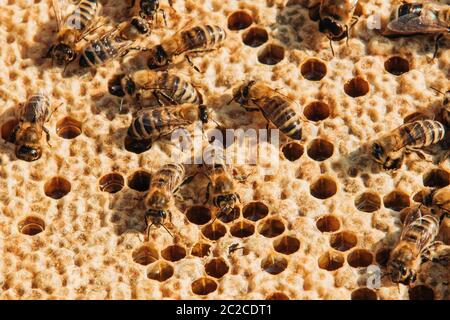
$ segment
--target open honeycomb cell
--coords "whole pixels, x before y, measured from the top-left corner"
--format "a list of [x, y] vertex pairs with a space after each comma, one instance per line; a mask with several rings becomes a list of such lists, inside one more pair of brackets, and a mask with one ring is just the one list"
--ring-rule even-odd
[[[373, 0], [358, 1], [355, 13], [359, 20], [350, 30], [348, 39], [332, 42], [318, 31], [320, 16], [319, 0], [254, 0], [250, 1], [176, 0], [172, 11], [166, 1], [159, 1], [167, 17], [167, 26], [159, 15], [149, 38], [142, 35], [132, 47], [154, 46], [191, 23], [220, 25], [228, 33], [225, 42], [216, 48], [197, 53], [161, 69], [191, 82], [209, 109], [208, 122], [199, 130], [188, 128], [193, 153], [184, 158], [172, 143], [170, 134], [153, 141], [132, 139], [128, 134], [130, 123], [143, 106], [136, 98], [112, 96], [107, 88], [113, 76], [148, 69], [148, 51], [130, 50], [126, 55], [91, 70], [81, 70], [77, 59], [65, 68], [44, 57], [58, 37], [52, 0], [12, 0], [1, 3], [0, 19], [0, 187], [0, 300], [15, 299], [256, 299], [283, 300], [292, 299], [417, 300], [450, 299], [448, 287], [449, 267], [432, 260], [421, 264], [416, 282], [408, 286], [394, 284], [386, 268], [392, 251], [398, 241], [411, 205], [424, 205], [426, 192], [450, 186], [450, 162], [443, 157], [449, 146], [448, 139], [423, 150], [424, 156], [410, 149], [397, 170], [386, 170], [371, 158], [371, 142], [407, 122], [423, 118], [444, 121], [443, 94], [450, 88], [449, 69], [450, 53], [448, 39], [441, 39], [438, 53], [433, 60], [435, 35], [387, 38], [381, 30], [369, 28], [378, 15], [385, 26], [401, 1]], [[237, 130], [264, 130], [268, 124], [262, 111], [248, 112], [233, 99], [233, 89], [250, 80], [263, 81], [276, 93], [292, 103], [293, 111], [301, 118], [302, 138], [296, 141], [281, 133], [278, 140], [259, 141], [257, 164], [232, 163], [229, 167], [239, 199], [221, 213], [212, 196], [205, 201], [209, 178], [205, 164], [195, 162], [204, 155], [202, 147], [215, 142], [209, 129], [215, 129], [224, 136]], [[45, 131], [41, 136], [42, 158], [28, 163], [16, 157], [19, 109], [30, 95], [42, 92], [49, 97], [51, 108], [45, 127], [51, 136], [47, 144]], [[183, 163], [188, 178], [170, 200], [170, 215], [148, 227], [150, 221], [146, 198], [155, 172], [169, 162]], [[99, 14], [108, 22], [88, 36], [88, 40], [127, 20], [138, 12], [130, 12], [128, 0], [100, 0], [104, 8]], [[234, 155], [245, 155], [244, 144], [236, 139], [217, 139]], [[450, 244], [450, 223], [444, 218], [436, 240]], [[367, 280], [379, 268], [381, 278], [379, 289]], [[79, 1], [71, 0], [64, 10], [71, 11]], [[275, 153], [261, 153], [266, 146]], [[152, 94], [149, 104], [159, 102]]]

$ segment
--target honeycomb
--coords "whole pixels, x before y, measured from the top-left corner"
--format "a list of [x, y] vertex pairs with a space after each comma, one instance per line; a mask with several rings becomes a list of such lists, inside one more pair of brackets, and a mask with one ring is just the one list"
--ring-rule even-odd
[[[374, 16], [379, 16], [383, 24], [399, 1], [361, 0], [356, 11], [360, 21], [351, 29], [348, 45], [343, 41], [333, 43], [335, 57], [308, 9], [314, 1], [288, 0], [223, 1], [219, 0], [176, 0], [172, 11], [164, 0], [160, 4], [167, 14], [167, 27], [160, 21], [147, 41], [152, 44], [174, 33], [192, 19], [220, 24], [227, 29], [228, 39], [218, 50], [197, 56], [193, 60], [200, 73], [184, 62], [171, 67], [169, 71], [191, 80], [214, 111], [214, 116], [232, 129], [265, 128], [265, 120], [260, 113], [248, 113], [235, 104], [227, 105], [235, 85], [251, 79], [264, 80], [297, 102], [305, 118], [302, 141], [291, 141], [281, 135], [278, 171], [270, 176], [258, 169], [275, 159], [260, 159], [259, 166], [243, 166], [247, 178], [237, 185], [242, 202], [231, 214], [215, 219], [216, 209], [204, 200], [207, 180], [199, 175], [184, 187], [170, 226], [174, 239], [162, 228], [152, 231], [150, 239], [145, 239], [144, 198], [153, 173], [170, 160], [161, 143], [147, 149], [135, 149], [124, 139], [134, 111], [132, 104], [119, 109], [120, 101], [108, 94], [107, 83], [113, 74], [145, 68], [145, 53], [135, 52], [84, 74], [64, 73], [43, 57], [56, 37], [56, 23], [50, 0], [1, 0], [0, 10], [0, 62], [0, 119], [2, 138], [0, 142], [0, 299], [449, 299], [449, 268], [429, 261], [422, 265], [418, 279], [412, 286], [397, 286], [384, 276], [378, 289], [369, 288], [366, 281], [368, 268], [374, 264], [384, 272], [389, 253], [399, 238], [403, 209], [416, 203], [416, 195], [425, 187], [443, 187], [450, 183], [450, 163], [425, 162], [414, 153], [407, 156], [401, 170], [384, 172], [364, 155], [364, 147], [371, 139], [397, 127], [418, 112], [435, 114], [444, 99], [430, 87], [444, 91], [449, 88], [450, 56], [448, 41], [443, 41], [437, 58], [432, 60], [434, 41], [430, 36], [389, 39], [369, 27]], [[52, 137], [40, 160], [33, 162], [17, 160], [9, 135], [16, 122], [14, 111], [28, 95], [45, 90], [56, 108], [47, 124]], [[128, 18], [127, 1], [103, 0], [103, 14], [117, 24]], [[439, 238], [450, 245], [450, 224], [444, 222]]]

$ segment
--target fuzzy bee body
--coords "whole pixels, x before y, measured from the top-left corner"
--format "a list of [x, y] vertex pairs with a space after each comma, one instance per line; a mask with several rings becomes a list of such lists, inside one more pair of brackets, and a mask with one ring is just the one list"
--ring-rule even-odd
[[334, 41], [338, 41], [348, 36], [348, 30], [355, 11], [358, 0], [322, 0], [320, 4], [319, 15], [320, 15], [319, 26], [319, 31], [326, 34], [329, 39]]
[[145, 214], [145, 219], [147, 226], [147, 232], [149, 233], [151, 225], [160, 226], [164, 226], [164, 222], [167, 217], [171, 218], [171, 213], [170, 209], [174, 206], [174, 194], [181, 185], [185, 179], [185, 168], [180, 164], [169, 163], [160, 168], [152, 177], [149, 191], [145, 198], [145, 203], [147, 210]]
[[256, 109], [249, 108], [250, 102], [257, 106], [266, 119], [286, 135], [292, 139], [296, 140], [300, 140], [302, 135], [302, 123], [300, 111], [297, 105], [289, 99], [271, 88], [263, 82], [250, 81], [235, 90], [233, 100], [237, 102], [249, 111], [255, 110]]
[[47, 130], [44, 126], [44, 123], [48, 120], [50, 107], [50, 103], [47, 97], [42, 94], [37, 94], [29, 97], [24, 105], [20, 107], [18, 116], [19, 122], [13, 131], [13, 140], [16, 145], [16, 154], [17, 158], [27, 161], [33, 161], [37, 160], [41, 157], [42, 151], [41, 140], [44, 130], [49, 140], [49, 134]]
[[432, 244], [439, 231], [439, 221], [432, 215], [428, 213], [423, 214], [420, 208], [406, 208], [410, 211], [405, 220], [400, 238], [397, 244], [391, 253], [388, 263], [388, 271], [393, 282], [407, 285], [414, 282], [417, 277], [417, 270], [420, 264], [421, 257], [425, 249]]
[[418, 151], [422, 148], [427, 147], [440, 141], [445, 137], [445, 128], [440, 122], [431, 120], [420, 120], [409, 123], [407, 123], [395, 129], [386, 135], [376, 140], [371, 147], [371, 157], [377, 162], [383, 165], [385, 169], [395, 169], [400, 167], [406, 151]]
[[155, 98], [160, 106], [167, 104], [173, 105], [180, 104], [202, 104], [202, 97], [195, 87], [189, 82], [176, 75], [163, 72], [157, 72], [146, 70], [141, 70], [129, 75], [120, 75], [112, 80], [109, 85], [109, 92], [114, 95], [121, 97], [127, 96], [134, 98], [142, 105], [145, 100]]
[[81, 0], [74, 11], [63, 19], [63, 12], [60, 3], [61, 0], [53, 0], [53, 8], [57, 19], [58, 29], [57, 41], [49, 50], [46, 57], [51, 58], [59, 65], [66, 65], [75, 59], [77, 55], [77, 50], [76, 45], [82, 38], [92, 31], [95, 26], [100, 9], [100, 3], [96, 0]]
[[446, 187], [427, 191], [423, 198], [423, 203], [427, 206], [431, 208], [435, 211], [437, 216], [442, 217], [446, 216], [450, 218], [450, 186], [446, 186]]
[[425, 249], [422, 255], [422, 259], [425, 261], [430, 261], [442, 264], [443, 265], [449, 265], [450, 263], [450, 245], [447, 245], [442, 242], [438, 241], [437, 241]]
[[171, 134], [174, 130], [192, 125], [197, 121], [201, 121], [205, 124], [208, 120], [208, 113], [206, 107], [202, 105], [186, 104], [181, 105], [153, 108], [141, 109], [133, 119], [128, 131], [128, 136], [135, 140], [147, 140], [154, 141], [161, 137]]
[[150, 69], [155, 69], [165, 67], [169, 64], [178, 62], [183, 58], [185, 54], [211, 50], [216, 48], [224, 42], [226, 38], [226, 31], [221, 26], [205, 24], [199, 24], [201, 25], [188, 26], [179, 31], [171, 37], [164, 40], [159, 44], [147, 50], [149, 52], [148, 65]]
[[128, 21], [123, 22], [116, 27], [97, 38], [90, 40], [81, 52], [79, 63], [80, 67], [85, 68], [90, 67], [94, 68], [104, 64], [118, 57], [125, 55], [140, 35], [145, 34], [149, 32], [149, 27], [146, 21], [139, 17], [135, 17]]

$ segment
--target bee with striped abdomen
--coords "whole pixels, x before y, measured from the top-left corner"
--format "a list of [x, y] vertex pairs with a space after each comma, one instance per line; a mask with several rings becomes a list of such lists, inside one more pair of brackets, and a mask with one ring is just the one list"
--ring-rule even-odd
[[410, 210], [409, 214], [406, 216], [401, 235], [399, 241], [391, 252], [387, 267], [392, 281], [396, 283], [400, 283], [408, 285], [414, 282], [417, 277], [417, 271], [420, 265], [422, 256], [425, 251], [433, 242], [439, 231], [439, 222], [434, 216], [430, 214], [428, 209], [424, 206], [416, 208], [407, 208], [403, 210]]
[[209, 113], [207, 107], [203, 105], [187, 104], [155, 108], [149, 108], [140, 110], [133, 119], [127, 133], [129, 138], [137, 142], [144, 140], [148, 141], [151, 143], [162, 137], [166, 137], [176, 130], [176, 129], [188, 127], [199, 121], [203, 123], [207, 123], [209, 118]]
[[63, 19], [63, 14], [61, 0], [53, 0], [53, 5], [58, 27], [58, 32], [56, 44], [52, 45], [45, 57], [50, 58], [58, 64], [56, 65], [64, 65], [66, 66], [76, 58], [78, 49], [76, 46], [78, 42], [95, 29], [99, 20], [98, 16], [100, 9], [100, 3], [96, 0], [81, 0], [74, 11]]
[[[130, 8], [134, 8], [137, 2], [137, 10], [132, 10], [133, 12], [137, 11], [138, 15], [148, 20], [153, 26], [153, 22], [157, 20], [157, 14], [161, 12], [166, 26], [167, 24], [165, 11], [160, 8], [160, 0], [136, 0], [132, 0]], [[173, 0], [169, 0], [169, 5], [173, 10]]]
[[424, 155], [420, 149], [437, 143], [443, 139], [445, 135], [445, 128], [440, 122], [431, 120], [421, 120], [405, 124], [393, 130], [389, 133], [383, 136], [372, 143], [370, 152], [373, 160], [383, 165], [384, 169], [397, 169], [401, 167], [405, 153], [413, 151], [418, 153], [423, 159]]
[[334, 49], [333, 51], [332, 41], [340, 41], [346, 37], [348, 38], [349, 29], [358, 21], [354, 16], [354, 14], [358, 0], [322, 0], [320, 4], [319, 14], [320, 18], [319, 23], [319, 31], [327, 36], [330, 41], [330, 46], [334, 56]]
[[115, 77], [108, 83], [108, 89], [111, 94], [120, 97], [128, 97], [133, 98], [142, 106], [146, 106], [144, 102], [150, 99], [155, 100], [161, 106], [183, 104], [187, 103], [194, 104], [202, 104], [202, 96], [193, 85], [189, 82], [176, 75], [165, 72], [157, 72], [146, 70], [141, 70], [134, 73], [126, 75], [122, 74]]
[[149, 52], [148, 63], [148, 67], [151, 69], [156, 69], [166, 67], [170, 64], [177, 63], [184, 59], [186, 59], [192, 67], [199, 71], [193, 64], [188, 55], [191, 53], [198, 53], [213, 50], [222, 45], [226, 38], [226, 32], [222, 26], [205, 24], [193, 25], [189, 24], [172, 36], [163, 40], [160, 44], [148, 49], [143, 50]]
[[214, 205], [219, 210], [216, 215], [216, 219], [223, 215], [228, 215], [233, 211], [238, 201], [240, 203], [240, 197], [236, 190], [236, 185], [234, 180], [225, 164], [216, 164], [214, 165], [209, 165], [205, 175], [208, 177], [209, 181], [206, 192], [206, 196], [205, 203], [211, 198]]
[[81, 49], [79, 64], [82, 68], [92, 67], [94, 68], [106, 63], [118, 57], [126, 55], [140, 35], [146, 34], [151, 30], [146, 20], [140, 17], [134, 17], [129, 21], [124, 21], [115, 28], [109, 31], [97, 38], [90, 40], [82, 50]]
[[434, 59], [437, 55], [439, 44], [439, 39], [444, 35], [449, 33], [450, 29], [450, 6], [447, 5], [429, 2], [425, 3], [403, 3], [396, 8], [394, 19], [387, 24], [385, 35], [388, 36], [407, 36], [421, 34], [434, 34], [438, 35], [435, 42], [435, 46]]
[[49, 131], [44, 126], [50, 115], [50, 103], [47, 97], [43, 94], [36, 94], [29, 97], [24, 105], [20, 106], [18, 113], [18, 117], [19, 121], [16, 127], [13, 129], [12, 138], [16, 146], [15, 154], [19, 159], [31, 162], [39, 159], [42, 154], [42, 146], [41, 142], [42, 138], [42, 133], [45, 132], [48, 143], [50, 138]]
[[[250, 81], [235, 89], [233, 93], [233, 98], [229, 103], [235, 101], [238, 103], [248, 111], [261, 111], [268, 122], [271, 123], [289, 137], [295, 140], [301, 140], [302, 134], [302, 120], [299, 106], [293, 101], [269, 87], [266, 83], [259, 81]], [[258, 108], [250, 107], [251, 103]]]
[[450, 263], [450, 245], [447, 245], [440, 241], [435, 241], [434, 243], [425, 249], [422, 255], [422, 260], [425, 261], [430, 261], [444, 265], [449, 265]]
[[172, 217], [171, 209], [175, 207], [175, 200], [174, 195], [178, 188], [182, 185], [185, 180], [185, 170], [183, 165], [179, 164], [174, 164], [167, 164], [160, 168], [152, 177], [149, 191], [145, 198], [145, 204], [147, 208], [145, 215], [145, 219], [147, 227], [147, 239], [149, 239], [151, 227], [154, 225], [158, 227], [163, 226], [170, 235], [172, 235], [164, 224], [164, 222], [168, 216], [171, 221]]

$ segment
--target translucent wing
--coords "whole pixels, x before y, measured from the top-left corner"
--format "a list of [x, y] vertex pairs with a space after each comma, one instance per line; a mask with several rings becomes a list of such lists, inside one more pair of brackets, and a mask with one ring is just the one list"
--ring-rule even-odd
[[440, 25], [438, 19], [434, 18], [435, 19], [429, 18], [425, 19], [423, 15], [412, 14], [408, 14], [402, 16], [397, 19], [390, 22], [387, 27], [391, 31], [403, 34], [429, 33], [447, 32], [448, 31], [446, 26]]
[[201, 24], [193, 19], [189, 21], [170, 38], [177, 42], [177, 47], [175, 51], [175, 55], [181, 54], [187, 51], [193, 49], [188, 47], [187, 42], [182, 40], [184, 38], [183, 34], [189, 30], [195, 28], [193, 27], [197, 26]]
[[62, 10], [62, 8], [66, 8], [67, 7], [65, 1], [61, 0], [52, 0], [52, 4], [55, 15], [57, 21], [58, 31], [61, 30], [62, 27], [64, 23], [63, 18], [64, 14]]
[[99, 14], [101, 6], [98, 1], [92, 3], [95, 7], [95, 11], [90, 15], [88, 15], [90, 19], [86, 19], [87, 14], [86, 13], [85, 8], [80, 7], [81, 1], [77, 6], [72, 12], [66, 19], [64, 23], [67, 27], [80, 31], [78, 36], [76, 40], [77, 42], [90, 33], [97, 29], [102, 25], [99, 23], [107, 19], [99, 19]]

